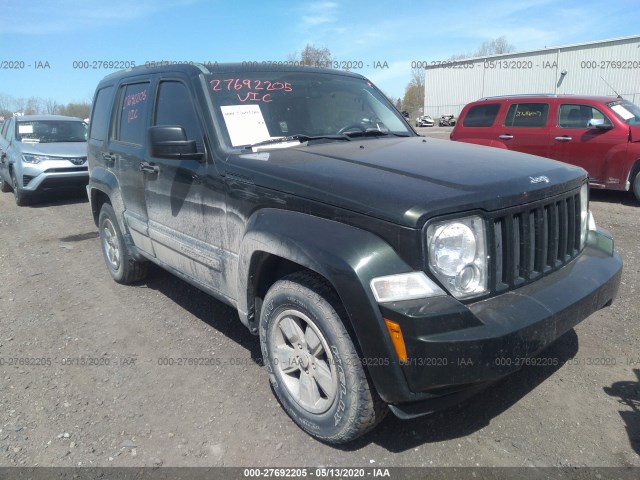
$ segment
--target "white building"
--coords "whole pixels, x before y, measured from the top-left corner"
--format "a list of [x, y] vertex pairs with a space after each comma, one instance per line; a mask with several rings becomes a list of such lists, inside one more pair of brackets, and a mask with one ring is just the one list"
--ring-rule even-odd
[[588, 43], [467, 59], [459, 61], [425, 66], [425, 90], [424, 113], [436, 117], [445, 114], [459, 114], [464, 105], [483, 97], [515, 94], [544, 94], [619, 95], [640, 105], [640, 36], [634, 36]]

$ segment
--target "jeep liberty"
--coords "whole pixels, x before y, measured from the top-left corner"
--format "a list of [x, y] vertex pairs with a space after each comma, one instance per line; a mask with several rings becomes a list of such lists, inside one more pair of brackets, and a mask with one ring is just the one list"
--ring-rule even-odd
[[139, 67], [108, 75], [97, 86], [89, 125], [88, 157], [90, 180], [87, 189], [106, 264], [115, 281], [126, 284], [144, 279], [150, 261], [237, 309], [240, 321], [259, 338], [265, 367], [275, 394], [296, 425], [328, 444], [349, 442], [374, 427], [388, 410], [407, 420], [461, 401], [521, 367], [523, 358], [531, 358], [581, 321], [614, 301], [623, 269], [608, 232], [597, 229], [589, 211], [587, 175], [583, 169], [536, 156], [418, 136], [405, 119], [370, 81], [354, 73], [306, 67], [269, 67], [226, 64], [213, 67], [183, 64], [151, 68]]

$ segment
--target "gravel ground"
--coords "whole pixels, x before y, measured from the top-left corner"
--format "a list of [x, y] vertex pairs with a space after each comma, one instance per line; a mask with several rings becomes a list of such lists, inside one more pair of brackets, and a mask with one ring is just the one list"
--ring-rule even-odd
[[[259, 365], [259, 342], [240, 324], [236, 312], [160, 269], [153, 268], [146, 282], [127, 287], [113, 283], [104, 265], [89, 206], [82, 194], [49, 199], [30, 207], [16, 208], [11, 194], [0, 194], [0, 466], [409, 466], [640, 466], [640, 303], [638, 299], [640, 207], [627, 193], [593, 192], [592, 207], [597, 224], [613, 232], [625, 268], [618, 300], [610, 307], [594, 314], [540, 355], [558, 359], [558, 366], [527, 367], [459, 406], [434, 415], [406, 422], [389, 415], [376, 430], [351, 445], [335, 448], [316, 441], [293, 425], [272, 394], [264, 368]], [[170, 366], [167, 358], [216, 358], [211, 366]], [[419, 129], [429, 135], [447, 139], [449, 129]]]

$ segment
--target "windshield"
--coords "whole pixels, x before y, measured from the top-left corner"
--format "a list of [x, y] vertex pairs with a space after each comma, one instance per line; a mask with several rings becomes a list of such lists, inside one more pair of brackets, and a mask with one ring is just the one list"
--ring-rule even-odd
[[[323, 138], [327, 142], [350, 136], [376, 136], [388, 134], [406, 136], [413, 135], [400, 114], [382, 94], [368, 80], [340, 75], [314, 72], [247, 72], [209, 75], [207, 80], [217, 119], [227, 143], [235, 147], [242, 147], [280, 138], [284, 140], [299, 137], [300, 141]], [[282, 146], [300, 144], [295, 141]]]
[[87, 138], [87, 126], [84, 122], [78, 121], [52, 120], [36, 120], [32, 121], [16, 121], [16, 140], [25, 143], [43, 143], [66, 142], [85, 142]]
[[608, 103], [607, 104], [609, 107], [621, 120], [630, 125], [640, 125], [640, 107], [626, 100], [620, 100]]

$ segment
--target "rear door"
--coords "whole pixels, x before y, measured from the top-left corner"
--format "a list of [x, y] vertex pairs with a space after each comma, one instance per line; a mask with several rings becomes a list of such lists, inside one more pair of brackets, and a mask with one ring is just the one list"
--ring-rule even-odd
[[[570, 103], [561, 103], [558, 108], [557, 124], [550, 129], [551, 158], [582, 167], [588, 172], [591, 183], [602, 185], [610, 183], [619, 183], [625, 179], [612, 179], [606, 178], [607, 165], [613, 162], [624, 162], [628, 141], [628, 129], [614, 128], [614, 124], [602, 110], [593, 105], [574, 101]], [[590, 119], [604, 120], [605, 125], [611, 126], [608, 130], [588, 127]]]
[[142, 78], [137, 80], [129, 80], [124, 84], [120, 85], [116, 102], [116, 110], [113, 121], [115, 123], [107, 151], [103, 155], [104, 162], [110, 164], [116, 169], [125, 210], [124, 215], [131, 234], [137, 247], [152, 255], [154, 254], [149, 236], [148, 225], [148, 216], [144, 190], [144, 177], [140, 167], [145, 155], [146, 145], [146, 137], [151, 107], [154, 78]]
[[509, 104], [503, 123], [496, 130], [496, 140], [500, 140], [508, 149], [521, 152], [545, 157], [549, 156], [548, 125], [550, 106], [550, 102], [532, 101], [514, 101]]

